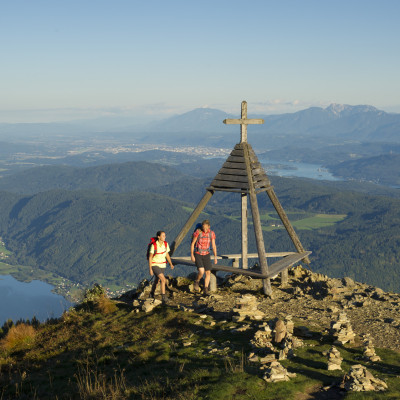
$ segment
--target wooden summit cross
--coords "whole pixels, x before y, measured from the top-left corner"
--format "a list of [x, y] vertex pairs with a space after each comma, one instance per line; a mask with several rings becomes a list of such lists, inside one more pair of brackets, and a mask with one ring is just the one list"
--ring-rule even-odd
[[[241, 142], [236, 145], [208, 188], [205, 194], [189, 218], [171, 246], [171, 257], [205, 207], [215, 191], [221, 191], [236, 192], [241, 194], [242, 254], [230, 254], [218, 256], [221, 259], [233, 259], [233, 267], [217, 265], [213, 264], [213, 270], [248, 275], [263, 279], [264, 294], [272, 297], [272, 290], [269, 279], [282, 271], [282, 284], [287, 283], [288, 277], [287, 268], [301, 260], [308, 264], [310, 263], [308, 256], [311, 252], [305, 251], [286, 214], [282, 207], [266, 174], [251, 146], [247, 141], [247, 125], [254, 124], [264, 124], [264, 119], [247, 119], [247, 102], [243, 101], [241, 107], [241, 119], [224, 119], [224, 124], [241, 124]], [[266, 253], [265, 248], [257, 199], [257, 193], [266, 192], [298, 252], [292, 252]], [[248, 254], [248, 230], [247, 199], [249, 195], [257, 249], [257, 254]], [[248, 258], [254, 258], [258, 257], [262, 271], [248, 270]], [[195, 265], [189, 257], [173, 257], [173, 263], [178, 264]], [[267, 257], [284, 257], [268, 267]], [[216, 281], [211, 281], [212, 289], [216, 290]], [[240, 257], [242, 261], [242, 268], [238, 268]]]

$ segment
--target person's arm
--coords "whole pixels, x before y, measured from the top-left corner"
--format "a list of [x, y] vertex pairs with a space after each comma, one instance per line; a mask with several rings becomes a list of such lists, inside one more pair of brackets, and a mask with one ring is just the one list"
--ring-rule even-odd
[[195, 236], [192, 241], [191, 246], [191, 259], [194, 263], [195, 261], [194, 250], [194, 246], [198, 238], [198, 236]]
[[214, 255], [214, 263], [217, 264], [217, 252], [215, 240], [216, 239], [212, 239], [212, 247]]
[[168, 262], [170, 265], [171, 269], [174, 269], [174, 265], [172, 263], [169, 253], [166, 253], [166, 258]]

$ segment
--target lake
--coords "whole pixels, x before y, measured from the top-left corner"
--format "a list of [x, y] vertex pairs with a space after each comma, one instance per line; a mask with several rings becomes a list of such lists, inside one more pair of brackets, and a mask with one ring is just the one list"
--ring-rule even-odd
[[0, 275], [0, 327], [10, 318], [15, 322], [20, 319], [32, 319], [35, 315], [38, 320], [43, 321], [49, 318], [61, 316], [64, 310], [68, 309], [72, 304], [63, 297], [52, 292], [53, 286], [41, 281], [35, 280], [28, 283], [18, 281], [9, 275]]
[[323, 180], [340, 180], [332, 175], [329, 171], [319, 165], [305, 163], [295, 162], [278, 162], [262, 159], [260, 156], [259, 160], [262, 164], [268, 175], [276, 175], [286, 177], [303, 177], [312, 179]]

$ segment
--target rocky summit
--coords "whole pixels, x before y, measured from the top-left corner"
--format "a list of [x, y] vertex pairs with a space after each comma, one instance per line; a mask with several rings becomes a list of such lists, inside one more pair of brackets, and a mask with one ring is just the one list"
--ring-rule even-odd
[[136, 290], [132, 290], [115, 299], [109, 299], [100, 285], [88, 290], [82, 303], [65, 312], [61, 318], [44, 323], [22, 323], [4, 326], [0, 335], [0, 399], [125, 399], [204, 400], [253, 399], [300, 400], [323, 399], [400, 398], [400, 359], [398, 355], [400, 344], [400, 295], [386, 292], [376, 287], [356, 282], [349, 278], [335, 279], [299, 267], [289, 269], [289, 282], [283, 286], [279, 276], [272, 281], [272, 297], [263, 296], [262, 281], [237, 274], [218, 277], [218, 290], [206, 296], [193, 289], [193, 273], [187, 277], [168, 277], [166, 302], [158, 291], [150, 297], [151, 281], [143, 281]]
[[[356, 282], [347, 277], [340, 279], [313, 272], [300, 266], [289, 269], [289, 283], [285, 286], [281, 286], [279, 277], [272, 281], [273, 291], [273, 298], [268, 298], [262, 295], [262, 281], [241, 275], [228, 275], [223, 279], [219, 279], [217, 292], [204, 297], [192, 292], [191, 278], [168, 278], [168, 292], [171, 304], [183, 310], [201, 312], [222, 316], [236, 322], [250, 321], [263, 321], [271, 319], [296, 319], [298, 332], [303, 330], [302, 335], [307, 336], [305, 328], [300, 325], [302, 321], [307, 325], [332, 336], [336, 344], [354, 343], [355, 337], [361, 338], [366, 335], [378, 347], [400, 350], [400, 294], [385, 292], [381, 289], [367, 284]], [[120, 298], [129, 301], [135, 297], [138, 301], [132, 304], [138, 309], [147, 308], [146, 303], [150, 293], [150, 287], [147, 281], [143, 281], [135, 294], [131, 292]], [[293, 329], [293, 323], [289, 322], [289, 329]]]

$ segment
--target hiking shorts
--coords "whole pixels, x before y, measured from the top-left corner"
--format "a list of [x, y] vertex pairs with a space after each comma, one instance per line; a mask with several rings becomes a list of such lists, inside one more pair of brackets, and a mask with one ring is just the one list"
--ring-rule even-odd
[[212, 268], [210, 253], [209, 253], [205, 255], [201, 255], [197, 253], [194, 254], [195, 258], [195, 263], [197, 268], [204, 268], [206, 272], [207, 271], [210, 271]]
[[161, 274], [164, 274], [166, 268], [162, 268], [158, 266], [154, 265], [153, 267], [152, 265], [152, 270], [155, 276], [157, 277]]

